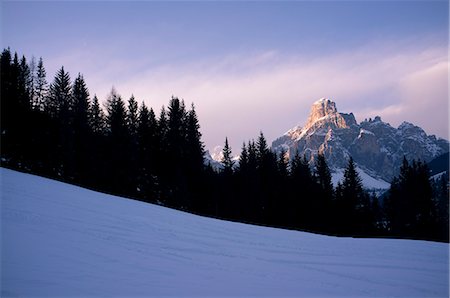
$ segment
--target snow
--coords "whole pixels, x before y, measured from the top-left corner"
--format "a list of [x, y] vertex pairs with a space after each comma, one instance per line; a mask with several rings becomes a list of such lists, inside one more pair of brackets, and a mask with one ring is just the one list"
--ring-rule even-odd
[[438, 173], [430, 177], [430, 180], [437, 181], [435, 180], [440, 180], [442, 177], [443, 176], [448, 173], [446, 172], [448, 171], [445, 171]]
[[315, 105], [321, 104], [325, 102], [333, 102], [333, 101], [327, 98], [323, 98], [325, 97], [321, 98], [317, 100], [312, 104]]
[[36, 176], [1, 169], [1, 198], [2, 252], [1, 297], [55, 296], [95, 297], [204, 296], [293, 296], [297, 297], [326, 296], [376, 296], [403, 297], [448, 296], [448, 244], [413, 240], [336, 238], [300, 232], [261, 227], [212, 219], [96, 192]]
[[361, 138], [363, 134], [374, 135], [374, 133], [368, 130], [366, 130], [362, 128], [361, 127], [360, 132], [357, 138], [359, 139]]
[[[211, 159], [219, 163], [221, 163], [223, 159], [223, 146], [219, 145], [217, 145], [212, 149], [212, 153], [210, 153]], [[240, 157], [240, 155], [234, 155], [230, 158], [235, 162], [239, 161]]]
[[[387, 182], [382, 179], [378, 179], [373, 177], [368, 174], [362, 169], [360, 167], [356, 167], [356, 169], [362, 181], [364, 188], [369, 189], [389, 189], [391, 184]], [[335, 186], [344, 179], [344, 169], [335, 169], [333, 173], [332, 174], [332, 182], [334, 186]]]

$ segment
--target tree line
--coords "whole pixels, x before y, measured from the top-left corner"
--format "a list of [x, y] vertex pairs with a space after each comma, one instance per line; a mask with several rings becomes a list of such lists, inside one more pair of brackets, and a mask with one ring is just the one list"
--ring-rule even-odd
[[235, 163], [227, 138], [223, 151], [222, 165], [218, 171], [205, 161], [199, 122], [194, 105], [186, 106], [184, 101], [176, 97], [170, 98], [167, 108], [163, 106], [157, 114], [143, 102], [139, 104], [133, 95], [126, 101], [113, 87], [102, 107], [96, 95], [91, 96], [83, 76], [79, 73], [73, 81], [63, 66], [58, 70], [52, 82], [48, 83], [42, 57], [37, 62], [11, 53], [10, 49], [4, 49], [0, 57], [1, 75], [1, 166], [38, 174], [101, 191], [209, 216], [251, 223], [339, 235], [408, 237], [448, 241], [448, 199], [448, 177], [439, 183], [430, 183], [425, 163], [405, 161], [386, 198], [380, 199], [364, 190], [354, 162], [350, 157], [342, 180], [334, 189], [331, 179], [331, 173], [323, 154], [315, 156], [313, 164], [298, 154], [288, 159], [285, 151], [278, 154], [271, 151], [262, 132], [256, 140], [243, 143], [239, 160]]

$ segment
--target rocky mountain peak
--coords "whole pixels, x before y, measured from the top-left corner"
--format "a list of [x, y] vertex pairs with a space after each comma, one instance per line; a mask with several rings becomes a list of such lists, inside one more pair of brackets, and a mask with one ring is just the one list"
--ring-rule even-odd
[[348, 128], [352, 125], [357, 123], [352, 113], [348, 114], [338, 113], [335, 102], [326, 98], [322, 98], [313, 103], [307, 123], [302, 130], [306, 133], [312, 130], [316, 130], [323, 127], [327, 132], [329, 128]]
[[334, 102], [329, 99], [325, 98], [321, 98], [312, 105], [309, 117], [307, 122], [306, 127], [308, 127], [312, 125], [316, 122], [326, 117], [331, 115], [335, 115], [337, 112], [336, 106], [335, 102]]
[[410, 159], [420, 159], [424, 161], [428, 161], [440, 155], [449, 151], [449, 142], [426, 134], [423, 129], [411, 123], [404, 122], [397, 128], [392, 127], [389, 123], [383, 122], [379, 116], [372, 119], [357, 123], [353, 114], [338, 113], [335, 102], [323, 97], [312, 105], [309, 117], [304, 127], [296, 126], [272, 143], [272, 148], [276, 151], [283, 149], [288, 151], [289, 157], [298, 152], [308, 157], [313, 164], [315, 154], [320, 153], [324, 154], [331, 169], [337, 173], [345, 167], [350, 156], [354, 159], [359, 168], [371, 177], [380, 178], [386, 181], [390, 181], [400, 166], [404, 156]]

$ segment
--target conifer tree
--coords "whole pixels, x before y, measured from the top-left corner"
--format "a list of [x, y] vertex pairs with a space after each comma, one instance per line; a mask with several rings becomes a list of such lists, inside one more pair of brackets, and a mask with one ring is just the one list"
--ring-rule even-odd
[[30, 75], [29, 79], [27, 83], [28, 87], [26, 88], [29, 90], [30, 106], [32, 109], [36, 109], [38, 105], [37, 106], [36, 93], [36, 73], [37, 69], [36, 60], [34, 55], [28, 65]]
[[126, 119], [128, 128], [132, 137], [136, 136], [137, 132], [138, 122], [138, 105], [136, 100], [135, 99], [134, 95], [132, 95], [129, 100], [128, 103], [128, 110]]
[[190, 109], [187, 113], [185, 122], [186, 128], [186, 142], [187, 144], [186, 149], [186, 153], [188, 164], [188, 170], [191, 174], [196, 175], [200, 175], [200, 173], [203, 169], [204, 160], [204, 146], [201, 139], [201, 135], [199, 122], [197, 116], [194, 105], [192, 104]]
[[109, 135], [114, 139], [118, 141], [122, 141], [127, 135], [126, 110], [125, 105], [121, 97], [113, 87], [107, 99], [106, 104], [107, 113], [106, 118], [106, 122]]
[[73, 105], [72, 110], [73, 113], [75, 130], [79, 131], [82, 134], [86, 134], [89, 127], [88, 118], [88, 113], [90, 104], [89, 93], [86, 84], [82, 75], [78, 73], [78, 77], [75, 79], [72, 90]]
[[60, 119], [63, 118], [67, 123], [68, 119], [68, 114], [70, 106], [72, 105], [70, 76], [64, 69], [64, 67], [61, 67], [56, 74], [53, 83], [50, 85], [49, 94], [45, 100], [44, 104], [44, 108], [47, 114], [54, 118]]
[[371, 208], [369, 195], [363, 190], [361, 178], [356, 170], [355, 164], [351, 156], [344, 172], [344, 178], [342, 182], [342, 197], [339, 203], [340, 203], [341, 209], [339, 213], [344, 231], [352, 233], [364, 234], [369, 232], [372, 224], [371, 220], [373, 219], [370, 212]]
[[240, 173], [244, 173], [247, 171], [248, 165], [248, 153], [247, 148], [245, 142], [244, 142], [242, 146], [241, 153], [239, 159], [239, 171]]
[[435, 210], [432, 198], [432, 191], [429, 179], [429, 172], [428, 167], [423, 163], [415, 160], [410, 164], [404, 157], [399, 176], [394, 178], [389, 191], [388, 206], [388, 212], [390, 225], [392, 232], [396, 235], [414, 237], [430, 237], [430, 235], [436, 235], [437, 229], [435, 220], [436, 218]]
[[157, 133], [157, 122], [155, 118], [155, 115], [152, 109], [148, 110], [147, 106], [142, 101], [138, 116], [137, 138], [138, 146], [138, 170], [136, 174], [138, 175], [138, 191], [140, 196], [146, 201], [156, 201], [158, 198], [157, 180], [156, 161], [156, 150], [158, 146]]
[[315, 177], [318, 188], [317, 191], [317, 196], [315, 200], [311, 202], [311, 212], [312, 220], [311, 222], [314, 228], [325, 231], [332, 225], [330, 224], [331, 218], [331, 210], [333, 195], [333, 187], [331, 177], [331, 173], [329, 168], [326, 162], [325, 156], [319, 153], [315, 161]]
[[109, 144], [108, 153], [111, 163], [107, 165], [107, 172], [109, 176], [109, 188], [114, 191], [121, 194], [126, 193], [130, 193], [134, 195], [136, 189], [130, 178], [131, 172], [129, 166], [129, 156], [127, 152], [129, 141], [129, 135], [126, 123], [126, 111], [125, 104], [121, 97], [113, 87], [106, 101], [107, 116], [106, 114], [107, 133]]
[[107, 180], [111, 177], [108, 172], [105, 176], [105, 172], [109, 167], [110, 159], [109, 150], [109, 146], [106, 142], [106, 124], [105, 115], [100, 106], [99, 101], [96, 95], [94, 95], [92, 102], [89, 106], [88, 113], [89, 136], [88, 138], [89, 142], [88, 146], [89, 150], [87, 159], [89, 162], [89, 172], [87, 175], [87, 179], [92, 185], [97, 185], [103, 189], [110, 190], [108, 186], [110, 182]]
[[279, 175], [282, 179], [286, 179], [288, 177], [289, 165], [289, 159], [287, 156], [287, 151], [283, 148], [280, 152], [277, 161], [277, 167]]
[[44, 108], [45, 99], [47, 95], [48, 89], [48, 84], [46, 78], [46, 71], [43, 64], [43, 60], [41, 56], [40, 58], [37, 65], [36, 76], [35, 89], [36, 87], [35, 96], [35, 108], [39, 110], [43, 110]]
[[72, 90], [73, 105], [72, 109], [73, 125], [73, 132], [74, 152], [72, 153], [75, 170], [75, 177], [80, 181], [84, 183], [88, 180], [87, 175], [89, 171], [89, 166], [91, 163], [88, 156], [90, 147], [89, 132], [90, 134], [89, 119], [89, 108], [90, 104], [89, 93], [86, 84], [82, 75], [79, 73], [74, 82]]
[[268, 160], [269, 150], [266, 139], [265, 138], [262, 132], [261, 131], [256, 144], [257, 148], [256, 154], [257, 153], [258, 166], [260, 169], [264, 168], [267, 164]]
[[31, 88], [30, 83], [32, 79], [32, 76], [27, 62], [25, 56], [22, 56], [20, 62], [18, 82], [19, 100], [19, 104], [22, 110], [25, 111], [31, 109], [31, 102], [32, 98], [30, 97], [31, 93], [30, 86]]
[[320, 188], [324, 193], [327, 196], [332, 194], [333, 190], [331, 179], [331, 173], [329, 168], [326, 162], [325, 157], [324, 155], [319, 153], [317, 156], [315, 164], [315, 174], [316, 180]]
[[222, 171], [222, 173], [229, 176], [232, 175], [233, 171], [234, 162], [232, 159], [232, 152], [228, 142], [228, 140], [229, 139], [225, 138], [225, 144], [222, 151], [223, 155], [221, 162], [223, 166]]
[[100, 106], [98, 99], [96, 95], [95, 94], [91, 105], [89, 106], [88, 117], [89, 126], [94, 135], [98, 136], [103, 135], [105, 128], [105, 116], [103, 111]]

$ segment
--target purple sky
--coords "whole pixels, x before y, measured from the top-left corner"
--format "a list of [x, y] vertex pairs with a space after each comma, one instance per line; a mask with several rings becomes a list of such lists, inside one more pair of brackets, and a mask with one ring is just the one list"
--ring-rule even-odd
[[366, 1], [234, 2], [158, 2], [148, 1], [90, 2], [78, 1], [53, 2], [1, 1], [2, 45], [27, 56], [43, 57], [50, 81], [58, 68], [64, 65], [74, 79], [78, 71], [84, 75], [91, 93], [104, 100], [113, 85], [126, 100], [133, 94], [157, 111], [174, 95], [196, 104], [206, 149], [223, 144], [226, 135], [235, 153], [240, 150], [242, 142], [256, 137], [262, 130], [270, 142], [293, 126], [305, 123], [311, 104], [320, 97], [328, 97], [336, 102], [340, 112], [354, 112], [358, 121], [378, 115], [395, 127], [405, 120], [422, 127], [429, 133], [448, 139], [448, 37], [449, 1]]

